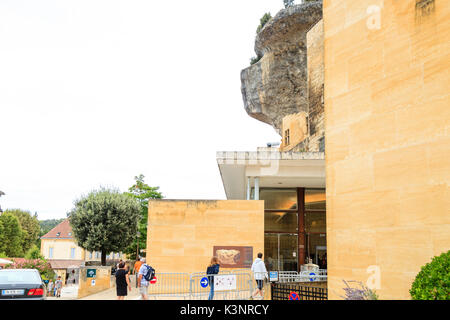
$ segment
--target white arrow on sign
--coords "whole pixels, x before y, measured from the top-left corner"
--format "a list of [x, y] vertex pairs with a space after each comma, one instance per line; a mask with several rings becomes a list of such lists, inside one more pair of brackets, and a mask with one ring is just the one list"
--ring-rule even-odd
[[208, 285], [208, 281], [207, 278], [203, 278], [200, 283], [201, 283], [203, 287], [206, 287]]

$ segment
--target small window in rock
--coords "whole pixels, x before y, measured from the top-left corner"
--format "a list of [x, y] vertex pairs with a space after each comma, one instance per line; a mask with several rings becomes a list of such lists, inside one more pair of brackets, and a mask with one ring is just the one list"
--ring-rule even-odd
[[288, 128], [286, 131], [285, 129], [285, 145], [289, 145], [290, 143], [290, 133]]

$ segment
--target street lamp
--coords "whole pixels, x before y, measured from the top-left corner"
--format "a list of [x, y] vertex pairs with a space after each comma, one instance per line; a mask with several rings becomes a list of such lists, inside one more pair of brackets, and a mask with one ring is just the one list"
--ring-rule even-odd
[[136, 241], [137, 239], [137, 252], [136, 257], [138, 260], [139, 256], [139, 239], [140, 235], [141, 235], [139, 231], [137, 231], [136, 236], [137, 236]]

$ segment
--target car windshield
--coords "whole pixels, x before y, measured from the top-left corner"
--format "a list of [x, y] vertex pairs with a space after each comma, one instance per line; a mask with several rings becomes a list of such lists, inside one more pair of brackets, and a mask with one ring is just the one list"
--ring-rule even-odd
[[37, 272], [20, 270], [14, 271], [8, 271], [10, 270], [6, 271], [0, 272], [0, 284], [8, 284], [29, 283], [37, 283], [41, 282], [40, 278]]

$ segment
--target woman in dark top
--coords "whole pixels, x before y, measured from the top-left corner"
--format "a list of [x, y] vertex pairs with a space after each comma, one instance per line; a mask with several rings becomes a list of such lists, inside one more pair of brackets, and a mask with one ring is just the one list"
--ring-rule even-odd
[[[219, 273], [219, 270], [220, 266], [218, 260], [218, 258], [214, 256], [215, 257], [212, 257], [210, 264], [207, 269], [207, 275], [214, 275]], [[208, 299], [208, 300], [212, 300], [214, 296], [214, 276], [208, 276], [208, 280], [210, 288], [210, 293]]]
[[117, 270], [115, 274], [116, 280], [116, 289], [118, 300], [124, 300], [124, 297], [127, 296], [127, 286], [131, 292], [131, 287], [129, 279], [128, 271], [125, 268], [125, 264], [126, 263], [122, 262], [119, 265], [119, 270]]

